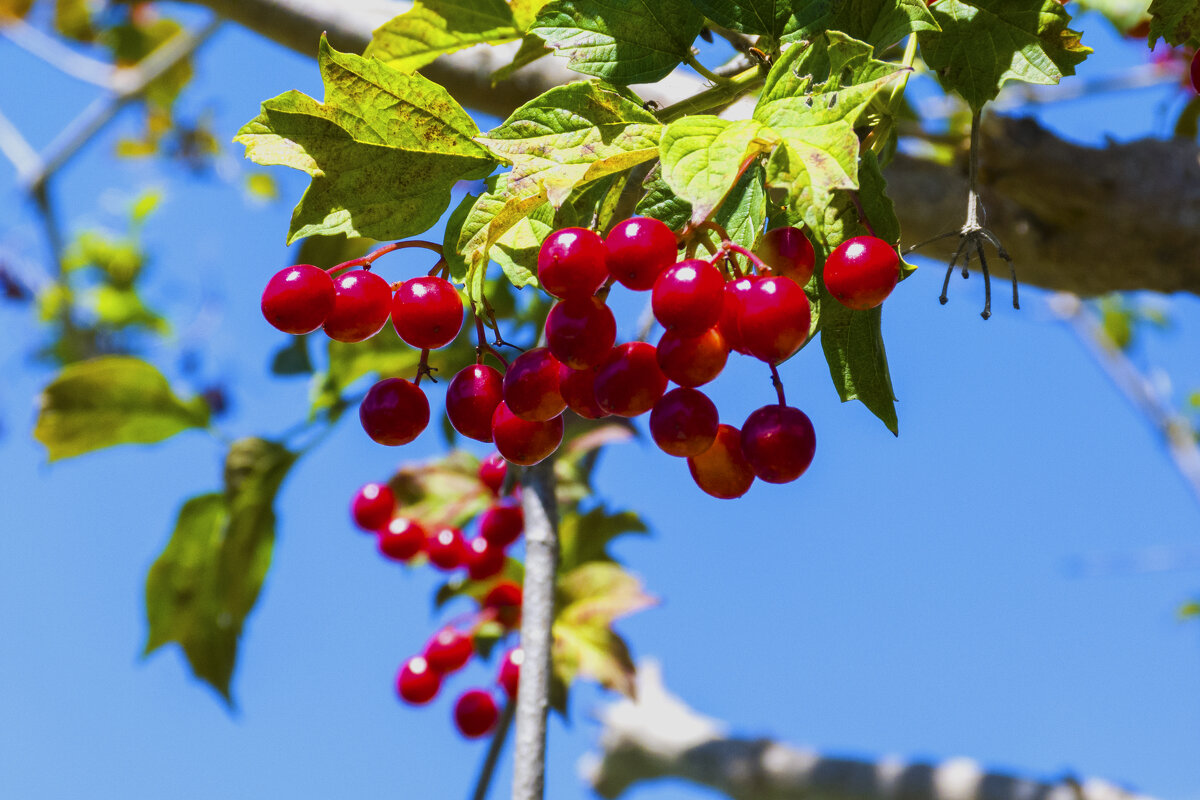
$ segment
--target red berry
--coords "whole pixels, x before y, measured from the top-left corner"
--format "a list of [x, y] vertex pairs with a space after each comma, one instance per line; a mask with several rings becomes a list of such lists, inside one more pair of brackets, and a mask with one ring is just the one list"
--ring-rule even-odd
[[745, 354], [746, 352], [739, 325], [745, 297], [751, 288], [760, 278], [759, 276], [749, 276], [727, 282], [724, 288], [724, 298], [721, 315], [718, 325], [720, 331], [730, 349]]
[[815, 253], [812, 245], [801, 229], [794, 227], [781, 227], [767, 231], [760, 239], [755, 249], [755, 253], [771, 270], [772, 274], [793, 280], [802, 287], [808, 283], [813, 273], [815, 262]]
[[497, 407], [492, 420], [493, 439], [498, 451], [509, 462], [524, 466], [531, 466], [543, 460], [555, 451], [561, 443], [565, 428], [562, 414], [547, 421], [535, 422], [524, 420], [512, 413], [505, 402], [501, 402]]
[[522, 588], [512, 581], [502, 581], [489, 591], [482, 602], [482, 609], [495, 612], [495, 619], [506, 627], [513, 628], [519, 623], [522, 603]]
[[633, 417], [649, 411], [665, 391], [667, 380], [658, 365], [654, 346], [644, 342], [630, 342], [615, 347], [602, 366], [598, 369], [594, 383], [596, 399], [601, 408], [613, 414], [628, 417]]
[[689, 469], [696, 484], [709, 495], [722, 499], [732, 499], [742, 496], [750, 489], [755, 477], [753, 470], [741, 451], [741, 435], [739, 429], [726, 424], [720, 424], [714, 445], [702, 454], [688, 458]]
[[306, 334], [319, 328], [333, 309], [335, 300], [335, 290], [332, 278], [327, 272], [313, 265], [302, 264], [289, 267], [275, 274], [270, 280], [264, 290], [261, 301], [261, 308], [264, 318], [275, 328], [290, 334]]
[[535, 422], [543, 422], [559, 416], [567, 405], [561, 394], [559, 384], [560, 363], [547, 348], [534, 348], [518, 356], [509, 366], [503, 380], [503, 401], [514, 414], [522, 419]]
[[390, 559], [403, 562], [409, 561], [424, 549], [428, 537], [424, 528], [414, 520], [398, 517], [391, 520], [386, 527], [378, 532], [377, 545], [381, 554]]
[[698, 336], [686, 337], [670, 330], [665, 331], [656, 348], [656, 357], [660, 367], [668, 379], [682, 386], [695, 387], [708, 383], [719, 375], [727, 362], [729, 348], [719, 326], [714, 326]]
[[761, 408], [751, 413], [742, 427], [741, 438], [742, 451], [757, 477], [769, 483], [787, 483], [801, 476], [811, 463], [815, 452], [815, 432], [808, 416], [794, 407], [773, 404]]
[[405, 662], [398, 674], [396, 681], [396, 689], [401, 699], [410, 704], [417, 705], [423, 705], [433, 699], [439, 691], [441, 683], [441, 677], [439, 673], [430, 668], [424, 656], [414, 656]]
[[1200, 49], [1198, 49], [1192, 58], [1190, 66], [1190, 76], [1193, 89], [1200, 94]]
[[776, 364], [792, 356], [807, 340], [810, 328], [810, 307], [805, 291], [790, 279], [768, 276], [755, 281], [742, 296], [738, 327], [743, 346], [749, 354], [768, 363]]
[[597, 369], [593, 368], [581, 370], [575, 370], [563, 365], [560, 371], [560, 391], [567, 405], [573, 412], [586, 419], [599, 419], [609, 414], [600, 406], [596, 400], [594, 383]]
[[556, 298], [585, 297], [593, 295], [608, 277], [604, 244], [597, 233], [586, 229], [574, 227], [559, 230], [552, 233], [542, 243], [538, 257], [538, 280], [543, 289]]
[[672, 266], [660, 275], [653, 286], [652, 307], [655, 318], [666, 328], [675, 330], [682, 335], [692, 336], [701, 334], [718, 323], [723, 309], [725, 280], [719, 270], [707, 261], [691, 259]]
[[719, 424], [717, 408], [708, 397], [696, 389], [681, 387], [668, 392], [655, 405], [650, 417], [649, 425], [653, 440], [662, 450], [670, 455], [682, 457], [698, 455], [706, 451], [715, 441]]
[[584, 297], [565, 300], [556, 303], [547, 316], [545, 330], [548, 349], [558, 361], [576, 370], [595, 366], [603, 361], [615, 343], [616, 337], [616, 323], [613, 313], [603, 301], [593, 297]]
[[872, 236], [860, 236], [845, 241], [830, 254], [825, 263], [823, 275], [826, 287], [836, 300], [846, 307], [856, 310], [866, 310], [880, 305], [890, 294], [898, 282], [900, 262], [896, 250], [882, 240]]
[[378, 443], [391, 446], [403, 445], [413, 441], [429, 423], [430, 413], [428, 401], [423, 391], [413, 383], [401, 378], [387, 378], [373, 385], [361, 403], [359, 413], [361, 423], [368, 436]]
[[612, 277], [628, 288], [640, 291], [651, 290], [661, 272], [676, 262], [677, 242], [675, 236], [665, 224], [658, 220], [646, 217], [634, 217], [619, 223], [611, 229], [604, 242], [607, 253], [607, 268]]
[[324, 332], [333, 340], [350, 343], [363, 341], [377, 334], [385, 325], [391, 310], [391, 290], [386, 280], [378, 275], [365, 270], [351, 270], [335, 278], [335, 302], [323, 325]]
[[479, 478], [484, 485], [491, 490], [493, 494], [499, 496], [507, 473], [507, 463], [499, 453], [492, 453], [481, 461], [478, 473]]
[[467, 738], [479, 738], [490, 732], [495, 725], [498, 718], [498, 710], [496, 702], [489, 692], [479, 689], [472, 689], [463, 693], [456, 702], [454, 710], [455, 723], [460, 733]]
[[503, 398], [503, 376], [489, 365], [477, 364], [465, 368], [458, 372], [448, 385], [445, 403], [447, 417], [455, 429], [464, 436], [483, 442], [492, 442], [491, 418], [495, 408]]
[[392, 518], [396, 502], [394, 494], [386, 484], [368, 483], [359, 489], [352, 501], [351, 506], [352, 517], [356, 525], [366, 531], [377, 531], [385, 527]]
[[484, 580], [495, 576], [503, 570], [506, 558], [504, 548], [480, 536], [473, 539], [467, 544], [466, 555], [466, 564], [470, 580]]
[[509, 650], [505, 655], [500, 666], [497, 681], [510, 699], [515, 699], [518, 691], [520, 669], [523, 662], [523, 650], [518, 647]]
[[461, 298], [451, 282], [439, 277], [423, 276], [404, 281], [396, 292], [392, 302], [392, 321], [397, 333], [403, 341], [418, 349], [437, 349], [450, 343], [458, 334], [462, 326], [464, 310]]
[[424, 656], [429, 668], [444, 675], [461, 669], [470, 659], [474, 652], [472, 637], [452, 627], [445, 627], [437, 632], [426, 645]]
[[425, 548], [431, 563], [445, 571], [453, 570], [465, 564], [467, 559], [467, 549], [461, 531], [453, 527], [445, 526], [434, 531], [426, 541]]
[[524, 521], [523, 511], [520, 505], [506, 502], [494, 505], [482, 513], [479, 518], [479, 530], [481, 538], [501, 548], [507, 547], [517, 540], [523, 531]]

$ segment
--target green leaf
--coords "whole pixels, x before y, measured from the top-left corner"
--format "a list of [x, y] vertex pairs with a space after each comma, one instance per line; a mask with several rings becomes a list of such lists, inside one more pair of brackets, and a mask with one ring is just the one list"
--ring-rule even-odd
[[472, 580], [465, 576], [457, 576], [442, 584], [434, 595], [434, 609], [440, 609], [452, 600], [461, 597], [467, 597], [481, 605], [489, 592], [500, 583], [507, 582], [523, 585], [524, 575], [524, 563], [513, 558], [507, 558], [500, 572], [493, 577], [483, 580]]
[[695, 6], [708, 18], [718, 25], [748, 34], [761, 34], [777, 40], [782, 35], [793, 15], [793, 7], [800, 4], [791, 0], [693, 0]]
[[1181, 606], [1178, 612], [1179, 619], [1184, 620], [1188, 620], [1200, 617], [1200, 601], [1191, 601]]
[[1056, 84], [1065, 76], [1073, 75], [1075, 66], [1083, 61], [1092, 49], [1080, 45], [1080, 34], [1067, 28], [1071, 17], [1056, 0], [943, 0], [930, 9], [942, 29], [941, 33], [923, 32], [921, 36], [921, 54], [947, 91], [957, 91], [976, 112], [997, 95], [1001, 86], [1012, 79], [1037, 84]]
[[554, 231], [554, 212], [549, 204], [543, 203], [514, 225], [499, 238], [490, 252], [491, 259], [500, 265], [503, 272], [514, 286], [522, 286], [534, 281], [536, 276], [537, 260], [542, 242]]
[[251, 437], [233, 442], [226, 460], [224, 492], [198, 496], [187, 501], [181, 509], [171, 539], [147, 574], [145, 596], [148, 630], [144, 656], [173, 641], [181, 646], [195, 675], [211, 685], [231, 704], [230, 683], [236, 663], [238, 643], [245, 619], [255, 605], [271, 561], [275, 531], [274, 499], [296, 456], [280, 445]]
[[522, 30], [528, 30], [543, 7], [547, 4], [548, 0], [509, 0], [509, 5], [517, 26]]
[[312, 374], [314, 370], [308, 351], [308, 336], [289, 336], [286, 344], [276, 350], [272, 357], [270, 369], [273, 374], [281, 376], [291, 376]]
[[733, 242], [747, 248], [752, 248], [755, 242], [762, 232], [766, 221], [766, 196], [764, 187], [765, 171], [761, 164], [753, 164], [750, 169], [746, 170], [730, 192], [714, 216], [714, 222], [723, 227]]
[[92, 25], [90, 11], [86, 0], [56, 0], [55, 5], [54, 24], [57, 31], [65, 37], [84, 42], [89, 42], [95, 39], [95, 30]]
[[552, 89], [517, 109], [503, 124], [476, 139], [495, 156], [514, 165], [509, 180], [509, 191], [518, 195], [536, 194], [538, 184], [543, 184], [552, 205], [558, 209], [576, 186], [625, 170], [657, 156], [661, 125], [653, 115], [612, 88], [595, 81], [580, 81]]
[[869, 44], [879, 53], [914, 32], [938, 31], [939, 27], [925, 0], [843, 0], [837, 3], [830, 0], [819, 0], [807, 6], [801, 18], [795, 18], [788, 25], [781, 41], [790, 42], [813, 38], [825, 30], [838, 31]]
[[692, 206], [691, 220], [696, 223], [705, 220], [722, 201], [752, 161], [759, 155], [770, 151], [780, 141], [777, 134], [757, 120], [728, 121], [709, 115], [690, 115], [670, 124], [663, 131], [661, 142], [662, 177], [674, 193]]
[[858, 399], [887, 426], [892, 433], [898, 435], [898, 421], [894, 405], [894, 397], [881, 330], [881, 307], [859, 312], [848, 309], [826, 294], [822, 284], [821, 320], [820, 325], [822, 347], [829, 366], [832, 379], [843, 402]]
[[[468, 267], [468, 272], [465, 278], [467, 294], [473, 303], [482, 298], [484, 280], [491, 249], [507, 232], [548, 200], [544, 187], [538, 186], [534, 193], [522, 196], [509, 192], [507, 175], [502, 175], [490, 182], [493, 188], [479, 197], [472, 206], [463, 224], [456, 249]], [[536, 285], [536, 273], [522, 269], [508, 275], [514, 286]]]
[[491, 82], [493, 86], [510, 78], [515, 72], [553, 52], [540, 37], [534, 34], [525, 34], [520, 47], [510, 63], [494, 71], [491, 76]]
[[690, 55], [690, 47], [703, 25], [703, 18], [689, 0], [557, 0], [544, 6], [530, 30], [568, 59], [571, 69], [619, 84], [657, 82]]
[[608, 544], [619, 536], [629, 533], [646, 534], [649, 529], [634, 511], [610, 512], [601, 504], [584, 514], [572, 513], [564, 515], [559, 528], [560, 550], [560, 571], [566, 573], [588, 562], [614, 562], [608, 551]]
[[674, 231], [680, 230], [690, 221], [692, 214], [691, 204], [675, 195], [662, 177], [661, 166], [656, 165], [643, 183], [644, 193], [635, 208], [635, 214], [654, 218], [663, 222]]
[[1189, 43], [1200, 44], [1200, 2], [1196, 0], [1152, 0], [1149, 9], [1151, 16], [1149, 36], [1149, 43], [1152, 47], [1161, 36], [1170, 44], [1176, 46]]
[[153, 366], [139, 359], [126, 356], [105, 356], [69, 365], [42, 391], [34, 437], [47, 448], [49, 460], [54, 461], [121, 444], [147, 444], [161, 441], [190, 428], [203, 428], [209, 423], [209, 406], [200, 398], [185, 402], [174, 394], [166, 378]]
[[404, 465], [388, 481], [405, 516], [419, 522], [428, 530], [443, 526], [461, 527], [487, 508], [494, 500], [490, 492], [478, 479], [479, 460], [464, 451], [455, 450], [446, 456], [429, 462]]
[[101, 325], [118, 330], [130, 327], [140, 327], [162, 333], [168, 331], [168, 324], [165, 319], [147, 307], [135, 289], [131, 287], [107, 285], [97, 286], [89, 295], [89, 301], [95, 311], [97, 322]]
[[22, 19], [28, 14], [33, 4], [33, 0], [0, 0], [0, 23], [9, 19]]
[[409, 11], [394, 18], [374, 31], [371, 42], [364, 54], [403, 72], [413, 72], [432, 62], [442, 55], [483, 43], [498, 44], [519, 39], [522, 35], [508, 6], [501, 0], [425, 0], [414, 3]]
[[234, 140], [246, 146], [246, 156], [260, 165], [283, 165], [306, 171], [313, 179], [293, 214], [289, 242], [306, 236], [341, 233], [383, 240], [402, 239], [432, 227], [450, 202], [450, 191], [457, 181], [480, 178], [491, 172], [495, 161], [471, 138], [479, 133], [475, 123], [442, 87], [417, 74], [408, 75], [373, 60], [336, 52], [322, 39], [319, 60], [326, 89], [325, 104], [293, 91], [264, 102], [261, 114], [242, 128]]

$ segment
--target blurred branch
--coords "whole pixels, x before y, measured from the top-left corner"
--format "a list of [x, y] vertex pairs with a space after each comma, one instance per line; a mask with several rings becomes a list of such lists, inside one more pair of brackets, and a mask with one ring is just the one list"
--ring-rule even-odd
[[1187, 419], [1170, 406], [1153, 385], [1122, 350], [1112, 344], [1100, 321], [1078, 297], [1062, 294], [1051, 299], [1051, 309], [1060, 319], [1068, 324], [1081, 342], [1113, 382], [1150, 423], [1162, 437], [1173, 462], [1195, 497], [1200, 503], [1200, 448], [1197, 444], [1195, 431]]
[[24, 182], [28, 176], [37, 170], [41, 163], [39, 156], [33, 148], [6, 116], [0, 111], [0, 150], [13, 164], [16, 169], [18, 180]]
[[699, 714], [665, 690], [657, 664], [645, 663], [639, 666], [637, 700], [622, 699], [602, 710], [601, 753], [582, 764], [585, 775], [599, 796], [614, 799], [642, 781], [670, 778], [681, 779], [717, 790], [736, 800], [1016, 800], [1145, 800], [1132, 792], [1101, 780], [1044, 782], [986, 771], [971, 759], [953, 759], [936, 764], [908, 763], [892, 759], [876, 761], [834, 757], [770, 740], [729, 737], [722, 724]]
[[110, 64], [91, 58], [76, 51], [59, 40], [26, 23], [21, 19], [7, 21], [0, 28], [0, 33], [16, 45], [67, 75], [82, 81], [108, 89], [112, 89], [112, 77], [117, 70]]

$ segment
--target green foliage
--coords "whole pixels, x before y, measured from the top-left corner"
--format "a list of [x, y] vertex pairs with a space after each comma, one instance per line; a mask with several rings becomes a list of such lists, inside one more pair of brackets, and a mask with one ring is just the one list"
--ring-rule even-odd
[[377, 28], [364, 55], [375, 58], [400, 71], [414, 72], [442, 55], [481, 43], [497, 44], [518, 39], [522, 34], [509, 7], [500, 0], [426, 0], [414, 4], [410, 10]]
[[125, 356], [107, 356], [68, 365], [42, 392], [34, 437], [47, 448], [49, 460], [54, 461], [121, 444], [145, 444], [159, 442], [187, 429], [207, 427], [210, 409], [202, 398], [183, 401], [173, 392], [167, 379], [153, 366], [141, 360]]
[[823, 31], [838, 31], [872, 45], [876, 52], [881, 52], [911, 33], [940, 30], [925, 0], [818, 0], [807, 5], [802, 17], [794, 19], [787, 27], [783, 39], [787, 43], [813, 37]]
[[1152, 0], [1149, 10], [1151, 17], [1149, 40], [1151, 47], [1161, 37], [1174, 46], [1185, 44], [1200, 45], [1200, 2], [1196, 0]]
[[224, 492], [197, 496], [187, 501], [181, 509], [170, 541], [148, 572], [145, 597], [149, 630], [144, 651], [146, 656], [171, 641], [180, 645], [194, 674], [217, 690], [227, 702], [233, 704], [230, 689], [243, 622], [254, 606], [271, 561], [275, 532], [274, 499], [296, 456], [281, 445], [261, 439], [251, 438], [234, 441], [225, 460]]
[[394, 240], [422, 232], [434, 224], [449, 204], [451, 189], [457, 181], [483, 177], [491, 171], [494, 161], [472, 138], [480, 132], [473, 121], [442, 87], [416, 74], [405, 74], [374, 60], [336, 52], [322, 39], [319, 60], [327, 95], [323, 104], [293, 90], [263, 103], [261, 114], [242, 128], [234, 140], [245, 145], [247, 158], [264, 165], [279, 164], [306, 171], [313, 179], [293, 215], [289, 241], [316, 234], [342, 234]]
[[1078, 0], [1078, 6], [1083, 11], [1095, 11], [1102, 14], [1111, 21], [1118, 31], [1126, 32], [1148, 18], [1148, 0]]
[[803, 4], [789, 0], [694, 0], [695, 6], [709, 19], [718, 25], [747, 34], [760, 34], [778, 41], [790, 24], [794, 24], [794, 7]]
[[660, 80], [690, 55], [690, 49], [703, 24], [703, 18], [689, 0], [658, 0], [652, 3], [641, 0], [555, 0], [542, 9], [531, 29], [561, 55], [567, 58], [571, 69], [618, 84], [644, 83]]
[[1011, 80], [1040, 84], [1056, 84], [1065, 76], [1073, 75], [1075, 66], [1082, 62], [1092, 50], [1080, 44], [1079, 34], [1067, 27], [1071, 17], [1056, 0], [975, 0], [969, 3], [958, 0], [943, 0], [931, 8], [941, 29], [940, 33], [925, 32], [921, 36], [921, 54], [947, 90], [958, 92], [975, 111], [995, 97], [1003, 84]]
[[780, 140], [775, 132], [756, 120], [727, 121], [714, 116], [691, 115], [672, 123], [663, 131], [661, 145], [662, 178], [675, 195], [690, 204], [692, 222], [704, 221], [722, 201], [751, 162], [760, 155], [771, 151]]

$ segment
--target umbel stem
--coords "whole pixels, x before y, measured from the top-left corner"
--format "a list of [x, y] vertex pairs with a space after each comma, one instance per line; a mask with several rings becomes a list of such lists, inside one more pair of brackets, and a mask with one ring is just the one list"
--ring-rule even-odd
[[558, 516], [555, 491], [554, 459], [552, 455], [540, 463], [525, 470], [521, 480], [526, 543], [526, 559], [522, 606], [521, 643], [524, 656], [520, 671], [516, 707], [516, 745], [512, 800], [542, 800], [544, 792], [546, 731], [551, 674], [551, 652], [556, 576], [559, 552], [557, 532]]

